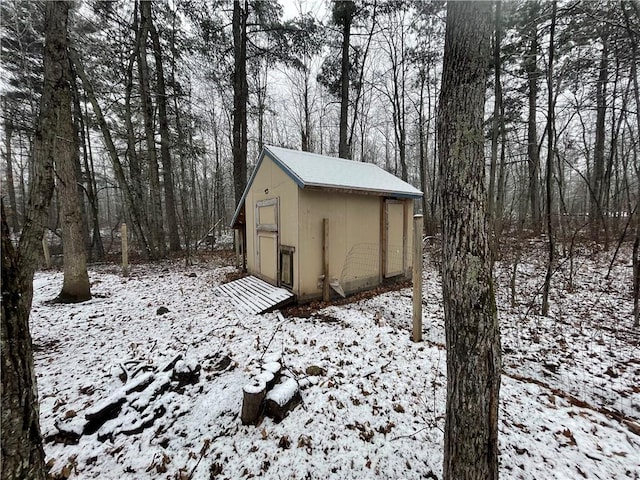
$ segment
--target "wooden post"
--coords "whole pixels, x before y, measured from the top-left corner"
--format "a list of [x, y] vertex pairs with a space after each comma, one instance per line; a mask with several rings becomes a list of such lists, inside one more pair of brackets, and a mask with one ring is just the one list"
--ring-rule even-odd
[[323, 249], [322, 253], [323, 257], [323, 273], [324, 277], [323, 282], [323, 301], [328, 302], [330, 298], [330, 291], [329, 264], [329, 219], [325, 218], [323, 220]]
[[413, 323], [412, 340], [415, 342], [422, 342], [422, 278], [423, 264], [422, 245], [423, 215], [414, 215], [413, 236]]
[[46, 269], [50, 269], [51, 267], [51, 259], [48, 244], [46, 238], [46, 234], [45, 232], [45, 236], [42, 237], [42, 244], [44, 261], [44, 265]]
[[122, 261], [122, 270], [123, 276], [128, 276], [129, 271], [128, 260], [128, 243], [127, 228], [126, 223], [122, 223], [121, 228], [121, 239]]

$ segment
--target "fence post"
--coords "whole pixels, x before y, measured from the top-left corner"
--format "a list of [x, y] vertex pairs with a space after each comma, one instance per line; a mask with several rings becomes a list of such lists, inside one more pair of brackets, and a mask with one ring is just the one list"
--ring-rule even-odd
[[423, 219], [423, 215], [414, 215], [413, 236], [413, 319], [412, 340], [415, 342], [422, 342], [422, 280], [423, 262], [422, 245]]
[[122, 223], [121, 228], [121, 239], [122, 261], [122, 270], [123, 276], [128, 276], [129, 271], [128, 258], [128, 243], [127, 228], [126, 223]]
[[329, 219], [324, 217], [323, 222], [323, 273], [324, 277], [323, 284], [323, 301], [327, 303], [330, 299], [330, 288], [329, 281], [330, 283], [329, 272]]
[[46, 231], [42, 238], [42, 243], [44, 262], [45, 269], [50, 269], [52, 265], [51, 262], [51, 258], [49, 250], [48, 243], [46, 237]]

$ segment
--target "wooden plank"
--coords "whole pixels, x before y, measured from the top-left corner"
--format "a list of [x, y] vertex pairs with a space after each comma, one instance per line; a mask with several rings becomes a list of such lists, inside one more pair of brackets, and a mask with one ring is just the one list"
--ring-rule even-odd
[[236, 281], [219, 286], [218, 289], [231, 299], [234, 304], [242, 310], [248, 313], [259, 313], [264, 307], [264, 305], [256, 304], [252, 295], [243, 291], [240, 284]]
[[329, 266], [329, 219], [324, 217], [323, 222], [323, 248], [322, 252], [323, 264], [323, 272], [324, 278], [323, 282], [322, 297], [324, 302], [328, 302], [330, 298], [330, 289]]
[[255, 306], [258, 310], [269, 307], [270, 302], [266, 301], [263, 297], [245, 286], [241, 284], [235, 289], [234, 293], [236, 296], [244, 300], [244, 302]]
[[250, 314], [259, 314], [269, 310], [274, 309], [287, 303], [293, 299], [293, 294], [285, 289], [273, 286], [253, 276], [248, 276], [216, 287], [216, 291], [230, 299], [237, 309]]
[[259, 292], [269, 297], [274, 299], [285, 299], [290, 297], [291, 293], [284, 289], [274, 286], [255, 277], [244, 277], [247, 279], [247, 283], [251, 288], [255, 288]]
[[268, 308], [272, 303], [269, 299], [268, 292], [263, 290], [259, 287], [249, 284], [243, 284], [242, 287], [245, 294], [253, 298], [255, 303], [259, 305], [264, 308]]
[[415, 342], [422, 342], [422, 281], [423, 259], [422, 245], [423, 215], [414, 215], [413, 236], [413, 304], [412, 315], [413, 319], [412, 340]]

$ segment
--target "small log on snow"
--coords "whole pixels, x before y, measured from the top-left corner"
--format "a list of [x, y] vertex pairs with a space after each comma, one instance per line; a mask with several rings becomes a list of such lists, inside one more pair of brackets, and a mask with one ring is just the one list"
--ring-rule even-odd
[[189, 364], [183, 361], [184, 360], [179, 360], [175, 365], [174, 369], [171, 376], [173, 380], [178, 382], [178, 388], [190, 384], [194, 384], [198, 383], [201, 369], [201, 366], [198, 364]]
[[167, 372], [173, 369], [178, 361], [183, 359], [182, 354], [177, 354], [162, 370], [163, 372]]
[[98, 404], [97, 406], [86, 412], [85, 417], [87, 421], [83, 430], [83, 434], [94, 434], [105, 422], [114, 418], [118, 415], [127, 398], [124, 394], [120, 396], [113, 396]]
[[265, 404], [265, 411], [266, 415], [274, 419], [274, 421], [279, 422], [287, 416], [288, 412], [297, 406], [302, 400], [300, 395], [299, 388], [297, 381], [291, 378], [287, 378], [282, 383], [275, 385], [273, 389], [266, 395]]
[[262, 411], [263, 401], [265, 399], [266, 391], [266, 383], [262, 380], [256, 379], [253, 383], [246, 385], [243, 389], [243, 401], [241, 415], [241, 422], [246, 425], [251, 424], [256, 424]]
[[278, 376], [280, 374], [282, 367], [280, 362], [276, 361], [273, 361], [269, 362], [263, 363], [262, 370], [270, 372], [274, 374], [274, 376]]
[[266, 385], [266, 389], [267, 391], [271, 390], [276, 383], [280, 377], [278, 374], [277, 378], [272, 372], [268, 371], [263, 371], [255, 377], [258, 382], [263, 381]]

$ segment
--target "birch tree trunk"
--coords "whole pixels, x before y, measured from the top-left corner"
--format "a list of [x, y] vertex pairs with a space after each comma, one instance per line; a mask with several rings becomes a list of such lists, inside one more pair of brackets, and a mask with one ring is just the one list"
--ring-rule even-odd
[[69, 2], [47, 2], [44, 59], [44, 84], [39, 118], [35, 139], [35, 151], [31, 188], [20, 241], [16, 251], [10, 239], [2, 201], [1, 210], [1, 289], [2, 293], [1, 312], [1, 339], [2, 399], [1, 420], [2, 442], [0, 469], [0, 477], [8, 480], [46, 479], [42, 441], [39, 423], [39, 408], [36, 379], [34, 370], [32, 342], [29, 329], [29, 316], [33, 295], [33, 277], [37, 264], [44, 229], [54, 188], [54, 159], [67, 154], [71, 144], [59, 140], [59, 119], [66, 114], [70, 119], [71, 99], [69, 80], [69, 69], [67, 30]]
[[498, 405], [501, 365], [499, 329], [492, 278], [486, 206], [486, 189], [484, 181], [484, 150], [483, 119], [492, 27], [492, 2], [460, 2], [448, 2], [442, 84], [438, 122], [438, 137], [443, 218], [443, 253], [442, 276], [447, 353], [447, 394], [443, 473], [445, 479], [481, 478], [494, 479], [498, 477]]

